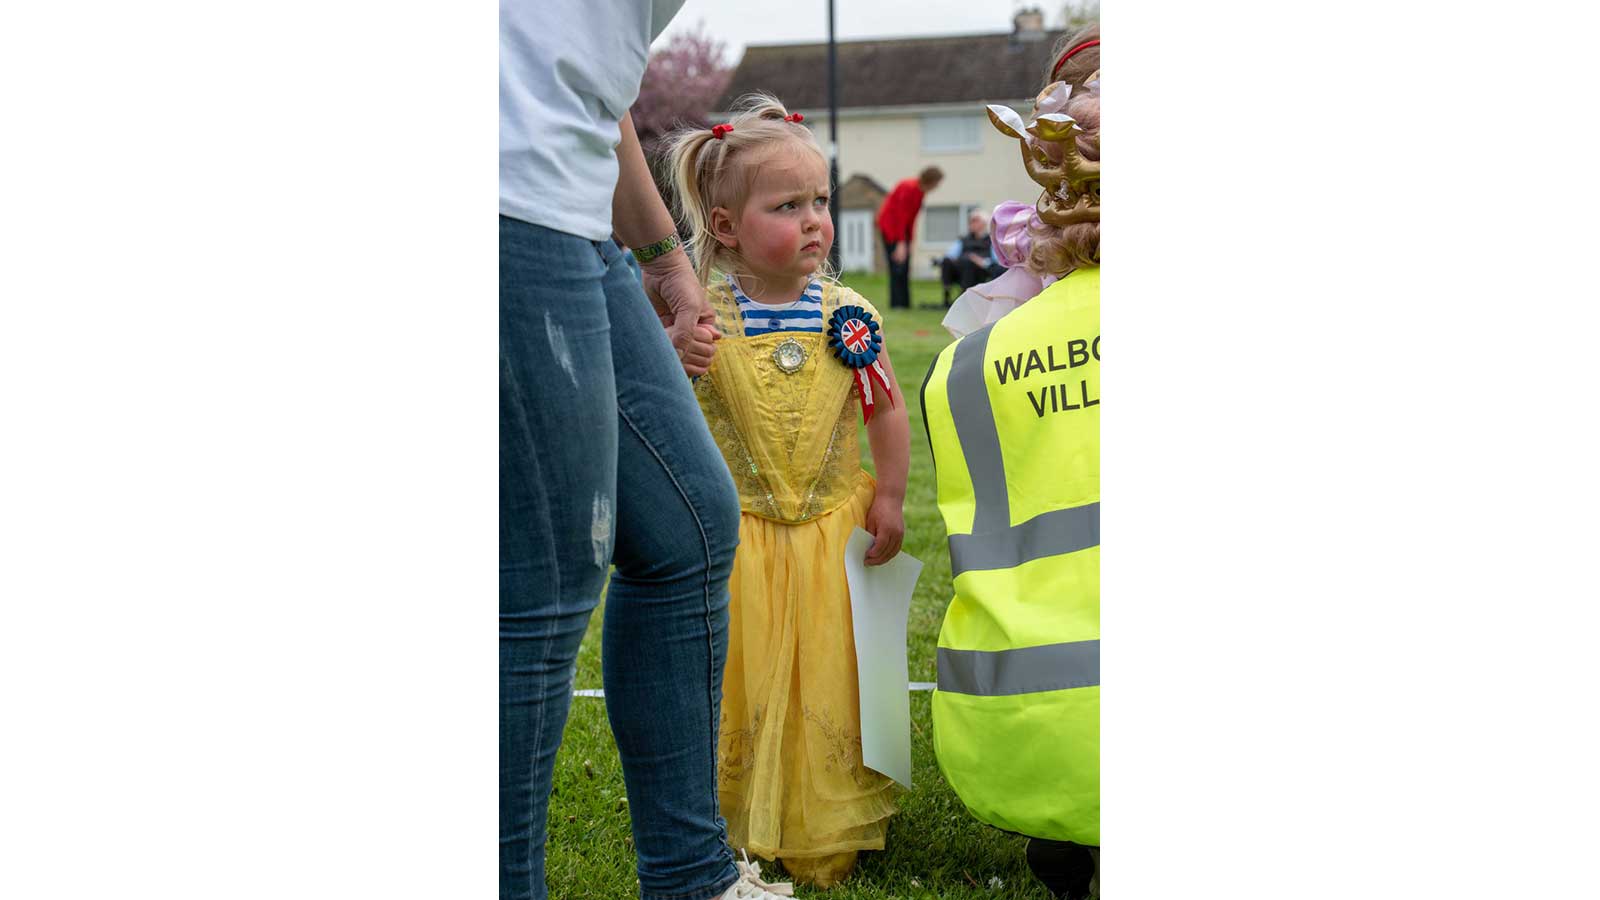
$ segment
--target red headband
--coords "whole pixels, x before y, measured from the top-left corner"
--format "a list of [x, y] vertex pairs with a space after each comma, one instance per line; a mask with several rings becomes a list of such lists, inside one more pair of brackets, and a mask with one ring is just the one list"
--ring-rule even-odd
[[722, 140], [726, 134], [734, 130], [732, 124], [719, 124], [713, 126], [711, 130], [714, 138], [718, 140]]
[[1063, 64], [1075, 54], [1087, 48], [1098, 46], [1100, 42], [1097, 38], [1082, 43], [1070, 49], [1064, 53], [1052, 69], [1051, 80], [1054, 81], [1059, 70]]

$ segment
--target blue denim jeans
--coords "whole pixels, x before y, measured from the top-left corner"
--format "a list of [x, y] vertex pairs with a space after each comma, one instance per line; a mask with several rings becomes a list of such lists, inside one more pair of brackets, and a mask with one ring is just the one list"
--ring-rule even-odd
[[737, 879], [716, 797], [716, 745], [727, 637], [727, 583], [738, 538], [739, 508], [736, 489], [704, 422], [678, 359], [636, 276], [613, 241], [595, 242], [501, 216], [500, 225], [500, 898], [545, 898], [544, 849], [554, 761], [569, 710], [577, 651], [613, 563], [603, 629], [602, 660], [606, 710], [616, 739], [629, 800], [641, 895], [646, 900], [701, 900], [717, 896]]

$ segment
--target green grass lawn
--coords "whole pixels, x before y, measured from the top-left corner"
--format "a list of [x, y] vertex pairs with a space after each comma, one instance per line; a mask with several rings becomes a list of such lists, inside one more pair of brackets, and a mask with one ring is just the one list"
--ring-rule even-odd
[[[929, 692], [911, 694], [914, 789], [900, 795], [900, 812], [892, 819], [885, 851], [866, 854], [848, 882], [827, 892], [797, 886], [796, 896], [860, 900], [891, 898], [964, 898], [1049, 900], [1049, 893], [1030, 877], [1023, 856], [1023, 840], [974, 821], [940, 775], [933, 752]], [[576, 698], [557, 760], [549, 818], [547, 876], [553, 898], [632, 898], [638, 891], [624, 787], [617, 753], [601, 699]], [[883, 311], [888, 346], [909, 407], [911, 426], [911, 463], [905, 511], [907, 531], [903, 550], [926, 563], [914, 595], [908, 626], [909, 673], [911, 681], [934, 681], [936, 639], [949, 594], [950, 567], [918, 398], [922, 379], [936, 353], [951, 341], [939, 323], [943, 313], [938, 282], [913, 282], [913, 310], [890, 310], [885, 276], [848, 276], [843, 280]], [[600, 649], [601, 613], [595, 613], [580, 655], [576, 683], [579, 688], [601, 688]], [[783, 878], [775, 866], [762, 864], [769, 881]], [[863, 460], [869, 456], [864, 428], [860, 433]]]

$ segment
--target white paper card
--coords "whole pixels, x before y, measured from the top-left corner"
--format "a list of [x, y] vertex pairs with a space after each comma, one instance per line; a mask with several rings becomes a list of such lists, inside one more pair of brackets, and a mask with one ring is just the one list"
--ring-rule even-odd
[[872, 543], [871, 534], [857, 526], [846, 544], [845, 567], [850, 596], [857, 661], [864, 765], [911, 788], [910, 722], [906, 633], [910, 602], [923, 563], [903, 552], [882, 566], [866, 567], [865, 556]]

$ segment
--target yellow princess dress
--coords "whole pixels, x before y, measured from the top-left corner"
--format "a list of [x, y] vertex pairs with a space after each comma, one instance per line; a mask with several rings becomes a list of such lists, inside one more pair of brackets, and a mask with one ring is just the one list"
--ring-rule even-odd
[[[823, 333], [784, 331], [747, 336], [739, 295], [731, 283], [719, 282], [708, 288], [722, 334], [710, 369], [695, 385], [702, 410], [739, 489], [742, 512], [739, 545], [730, 582], [730, 626], [719, 739], [719, 798], [732, 846], [782, 863], [795, 880], [827, 888], [850, 874], [860, 850], [883, 849], [888, 818], [895, 810], [891, 780], [862, 764], [856, 661], [843, 551], [854, 526], [863, 526], [876, 489], [874, 479], [860, 468], [854, 372], [829, 351]], [[807, 294], [821, 293], [822, 324], [839, 305], [856, 304], [879, 316], [861, 296], [837, 285], [813, 281]]]

